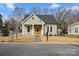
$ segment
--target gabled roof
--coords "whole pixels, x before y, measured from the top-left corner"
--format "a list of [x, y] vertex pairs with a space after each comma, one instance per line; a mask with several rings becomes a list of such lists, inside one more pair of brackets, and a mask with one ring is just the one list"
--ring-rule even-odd
[[39, 18], [47, 24], [52, 24], [57, 23], [57, 22], [53, 15], [37, 15]]
[[74, 22], [76, 23], [73, 23], [67, 26], [74, 26], [79, 25], [79, 22]]
[[[53, 15], [35, 15], [38, 17], [47, 24], [56, 24], [57, 22]], [[24, 19], [22, 20], [24, 20], [30, 15], [26, 15]]]

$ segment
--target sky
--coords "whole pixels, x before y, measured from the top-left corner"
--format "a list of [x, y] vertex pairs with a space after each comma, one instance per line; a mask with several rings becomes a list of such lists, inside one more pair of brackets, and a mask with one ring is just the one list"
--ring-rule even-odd
[[0, 14], [2, 14], [4, 20], [8, 18], [8, 17], [14, 9], [16, 7], [20, 7], [25, 9], [27, 13], [28, 12], [32, 9], [30, 8], [34, 7], [45, 8], [57, 9], [55, 8], [71, 8], [73, 10], [79, 10], [79, 4], [77, 3], [57, 3], [59, 4], [55, 3], [0, 3]]

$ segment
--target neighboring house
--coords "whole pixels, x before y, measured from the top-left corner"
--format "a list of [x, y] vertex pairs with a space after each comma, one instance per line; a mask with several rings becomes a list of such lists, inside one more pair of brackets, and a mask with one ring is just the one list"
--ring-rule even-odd
[[71, 23], [68, 27], [68, 34], [75, 35], [79, 35], [79, 22], [76, 23], [72, 24]]
[[34, 34], [46, 35], [48, 29], [48, 35], [57, 35], [57, 24], [56, 19], [52, 16], [54, 15], [36, 15], [33, 13], [31, 14], [26, 16], [24, 20], [22, 22], [22, 35], [36, 35]]

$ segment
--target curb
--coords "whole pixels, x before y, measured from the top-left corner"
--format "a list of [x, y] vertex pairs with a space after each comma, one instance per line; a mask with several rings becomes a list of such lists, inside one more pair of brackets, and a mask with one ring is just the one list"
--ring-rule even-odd
[[0, 44], [79, 44], [79, 43], [66, 42], [0, 42]]

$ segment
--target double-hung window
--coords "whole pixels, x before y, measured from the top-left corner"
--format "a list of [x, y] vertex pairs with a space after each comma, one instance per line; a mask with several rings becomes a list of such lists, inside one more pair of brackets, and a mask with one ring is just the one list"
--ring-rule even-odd
[[78, 28], [75, 28], [75, 33], [78, 33]]
[[50, 32], [52, 32], [52, 26], [50, 26]]

